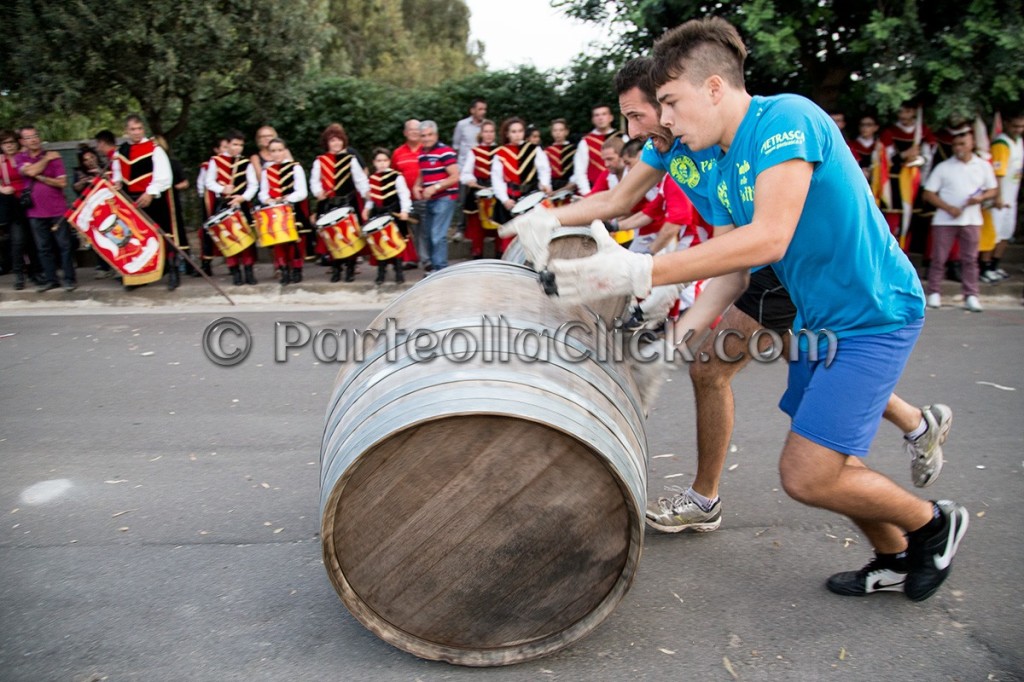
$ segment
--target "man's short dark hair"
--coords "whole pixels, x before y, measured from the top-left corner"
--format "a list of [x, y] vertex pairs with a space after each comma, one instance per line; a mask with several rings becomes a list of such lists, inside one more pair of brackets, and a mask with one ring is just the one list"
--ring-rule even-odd
[[651, 75], [654, 87], [658, 87], [676, 78], [685, 77], [691, 84], [700, 84], [713, 75], [717, 75], [736, 88], [744, 88], [744, 67], [747, 51], [734, 25], [719, 17], [707, 17], [688, 21], [669, 31], [656, 41], [652, 53], [654, 64]]
[[222, 140], [230, 142], [234, 140], [241, 140], [244, 142], [246, 136], [242, 132], [236, 129], [228, 129], [222, 137]]
[[592, 114], [599, 109], [608, 109], [610, 113], [614, 113], [611, 106], [606, 103], [596, 103], [591, 106], [591, 114]]
[[634, 138], [625, 143], [621, 152], [621, 156], [632, 158], [638, 156], [642, 150], [645, 140], [638, 138]]
[[126, 116], [124, 122], [125, 126], [131, 123], [136, 122], [140, 124], [145, 125], [145, 123], [141, 116], [133, 113]]
[[474, 108], [479, 104], [486, 104], [486, 100], [480, 97], [476, 97], [471, 100], [470, 107], [471, 109]]
[[658, 104], [655, 93], [655, 88], [651, 79], [651, 73], [653, 65], [653, 61], [650, 57], [642, 56], [630, 60], [621, 67], [614, 77], [614, 84], [617, 95], [621, 95], [635, 88], [639, 89], [651, 105], [657, 108]]
[[96, 142], [101, 142], [111, 146], [116, 146], [116, 137], [114, 133], [107, 129], [103, 129], [95, 134], [94, 138]]

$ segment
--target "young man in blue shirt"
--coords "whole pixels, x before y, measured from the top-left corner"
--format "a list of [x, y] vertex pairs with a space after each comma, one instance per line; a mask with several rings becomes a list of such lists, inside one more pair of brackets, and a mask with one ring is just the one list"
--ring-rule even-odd
[[[690, 363], [689, 372], [693, 383], [697, 421], [697, 469], [692, 485], [685, 489], [671, 487], [677, 494], [657, 499], [647, 510], [647, 524], [662, 532], [713, 531], [719, 527], [723, 512], [718, 490], [731, 438], [734, 416], [731, 380], [752, 358], [745, 352], [739, 361], [730, 344], [743, 345], [726, 335], [725, 351], [731, 354], [730, 361], [718, 356], [715, 335], [701, 333], [722, 313], [717, 329], [741, 332], [743, 340], [766, 328], [782, 336], [785, 354], [796, 312], [790, 297], [770, 266], [752, 273], [749, 286], [726, 312], [721, 311], [733, 298], [715, 296], [719, 284], [712, 280], [697, 301], [675, 325], [675, 339], [681, 339], [691, 329], [693, 338], [707, 337], [692, 354], [709, 360]], [[540, 237], [529, 258], [542, 266], [547, 262], [547, 235], [560, 224], [584, 224], [621, 215], [667, 172], [708, 222], [712, 217], [710, 172], [722, 150], [716, 146], [694, 153], [659, 122], [661, 111], [649, 78], [653, 62], [647, 56], [628, 61], [614, 77], [619, 105], [630, 135], [646, 141], [640, 161], [614, 189], [553, 211], [535, 210], [501, 228], [512, 234], [519, 233], [526, 242], [533, 234]], [[949, 429], [952, 413], [947, 406], [935, 404], [918, 409], [892, 394], [884, 415], [905, 433], [905, 449], [910, 453], [913, 482], [920, 488], [931, 484], [938, 477], [944, 459], [941, 446]]]
[[577, 301], [628, 293], [644, 297], [652, 286], [715, 277], [715, 294], [705, 304], [720, 311], [745, 291], [751, 268], [771, 264], [791, 295], [797, 310], [795, 329], [830, 330], [840, 340], [833, 364], [814, 360], [806, 347], [790, 366], [788, 388], [779, 405], [793, 420], [779, 461], [783, 487], [793, 499], [849, 516], [871, 541], [877, 555], [864, 569], [836, 574], [827, 581], [828, 588], [840, 594], [863, 595], [877, 590], [904, 591], [913, 601], [929, 598], [943, 582], [968, 522], [966, 509], [950, 501], [923, 501], [861, 463], [923, 324], [924, 295], [915, 271], [890, 234], [858, 166], [829, 117], [814, 104], [798, 96], [750, 97], [742, 82], [746, 50], [734, 27], [722, 19], [693, 20], [669, 32], [655, 44], [653, 77], [662, 107], [662, 124], [695, 153], [720, 147], [710, 178], [715, 238], [693, 248], [657, 257], [606, 248], [588, 259], [550, 262], [562, 299]]

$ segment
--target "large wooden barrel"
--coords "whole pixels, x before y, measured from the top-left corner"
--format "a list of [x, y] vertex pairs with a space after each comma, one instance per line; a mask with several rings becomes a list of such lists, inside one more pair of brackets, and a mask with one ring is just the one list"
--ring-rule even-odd
[[[596, 245], [590, 235], [590, 227], [557, 227], [552, 233], [549, 249], [552, 258], [576, 258], [596, 252]], [[527, 264], [527, 256], [518, 239], [512, 239], [502, 256], [503, 261], [520, 264]]]
[[[579, 226], [561, 226], [553, 230], [549, 246], [550, 259], [569, 259], [585, 257], [596, 253], [597, 247], [591, 235], [589, 227]], [[632, 297], [627, 298], [613, 298], [598, 302], [589, 309], [599, 317], [610, 327], [625, 313], [628, 304], [632, 303]], [[502, 256], [503, 261], [532, 267], [523, 248], [518, 239], [512, 239]]]
[[[445, 355], [429, 362], [417, 356], [410, 342], [370, 344], [362, 361], [349, 363], [339, 374], [327, 414], [321, 454], [321, 532], [326, 571], [344, 603], [359, 621], [387, 642], [423, 658], [477, 666], [510, 664], [549, 654], [586, 635], [610, 614], [632, 582], [643, 544], [647, 446], [643, 414], [632, 378], [613, 360], [600, 357], [606, 331], [589, 308], [558, 306], [542, 293], [535, 272], [523, 266], [499, 261], [475, 261], [444, 269], [405, 292], [380, 314], [370, 329], [384, 329], [391, 318], [399, 328], [435, 334]], [[508, 332], [489, 330], [485, 315], [496, 321], [500, 313]], [[535, 360], [539, 346], [550, 345], [547, 359]]]

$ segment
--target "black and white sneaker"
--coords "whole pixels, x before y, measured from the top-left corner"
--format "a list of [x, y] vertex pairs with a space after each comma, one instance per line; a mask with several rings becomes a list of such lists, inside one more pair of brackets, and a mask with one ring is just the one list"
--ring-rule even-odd
[[894, 563], [890, 560], [883, 560], [878, 555], [860, 570], [843, 572], [832, 575], [826, 582], [827, 589], [833, 593], [845, 596], [864, 596], [877, 592], [903, 592], [907, 574], [905, 570], [897, 570], [905, 567], [905, 560]]
[[933, 502], [939, 510], [943, 523], [939, 530], [924, 538], [915, 538], [913, 533], [908, 535], [908, 571], [904, 590], [908, 598], [914, 601], [922, 601], [933, 595], [950, 573], [952, 560], [969, 524], [969, 514], [963, 506], [947, 500]]

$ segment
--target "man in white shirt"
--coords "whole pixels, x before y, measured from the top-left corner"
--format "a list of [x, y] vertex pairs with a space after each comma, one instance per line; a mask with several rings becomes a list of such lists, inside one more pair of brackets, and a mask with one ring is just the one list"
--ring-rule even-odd
[[471, 152], [472, 148], [476, 145], [481, 126], [487, 114], [487, 103], [481, 98], [473, 98], [469, 110], [470, 116], [458, 121], [455, 127], [452, 138], [452, 146], [457, 155], [459, 169], [464, 163], [466, 158]]
[[[472, 100], [469, 109], [470, 116], [458, 121], [453, 132], [451, 147], [455, 150], [457, 157], [457, 167], [461, 169], [472, 150], [478, 143], [478, 138], [482, 124], [487, 114], [487, 103], [483, 98], [477, 97]], [[456, 239], [460, 241], [464, 228], [464, 215], [460, 210], [457, 217], [458, 225]], [[467, 190], [466, 185], [460, 183], [458, 202], [459, 207], [464, 204]]]
[[937, 208], [932, 223], [932, 251], [926, 287], [928, 308], [941, 307], [940, 289], [947, 260], [954, 241], [959, 239], [962, 267], [962, 286], [965, 308], [973, 312], [982, 312], [982, 307], [978, 299], [979, 287], [978, 247], [983, 219], [980, 204], [998, 196], [998, 186], [991, 165], [974, 154], [974, 137], [969, 126], [953, 131], [953, 148], [954, 156], [935, 166], [924, 185], [923, 199]]
[[594, 129], [585, 135], [579, 143], [574, 160], [574, 170], [573, 181], [580, 196], [586, 196], [591, 193], [593, 184], [597, 181], [598, 176], [607, 169], [601, 157], [601, 152], [604, 142], [612, 136], [620, 136], [624, 142], [628, 141], [628, 136], [622, 136], [613, 127], [614, 117], [610, 105], [600, 104], [592, 107], [592, 122]]
[[[173, 223], [173, 193], [169, 192], [172, 184], [172, 172], [169, 159], [164, 150], [152, 139], [146, 137], [144, 122], [138, 115], [132, 114], [125, 118], [125, 142], [119, 146], [111, 166], [113, 182], [155, 223], [178, 244], [184, 241]], [[168, 288], [174, 290], [179, 284], [178, 258], [175, 250], [169, 247], [166, 251], [167, 259], [165, 269], [168, 275]]]

